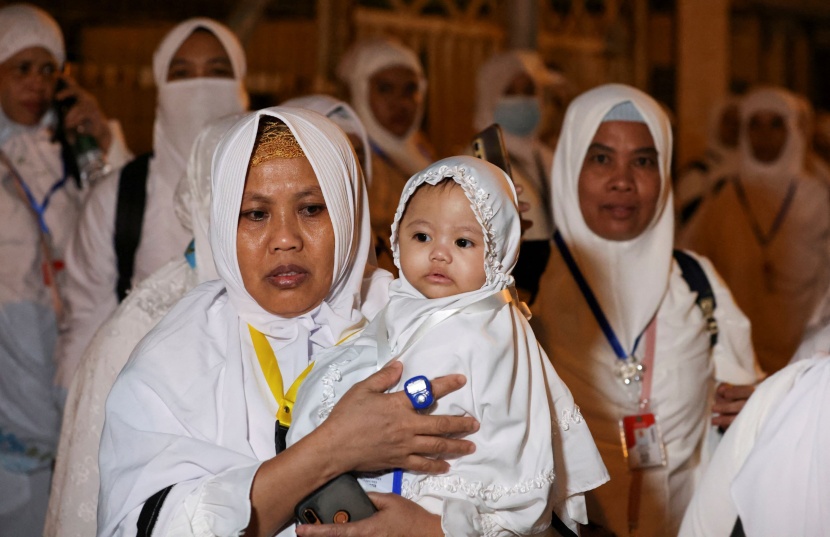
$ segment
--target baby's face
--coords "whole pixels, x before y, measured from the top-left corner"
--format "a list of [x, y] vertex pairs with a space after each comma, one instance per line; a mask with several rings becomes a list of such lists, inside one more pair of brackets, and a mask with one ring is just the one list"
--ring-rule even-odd
[[419, 188], [409, 201], [399, 229], [400, 261], [402, 271], [408, 281], [427, 298], [440, 298], [476, 290], [482, 287], [486, 280], [484, 265], [485, 247], [482, 228], [476, 219], [462, 188], [450, 179], [436, 186], [426, 185]]

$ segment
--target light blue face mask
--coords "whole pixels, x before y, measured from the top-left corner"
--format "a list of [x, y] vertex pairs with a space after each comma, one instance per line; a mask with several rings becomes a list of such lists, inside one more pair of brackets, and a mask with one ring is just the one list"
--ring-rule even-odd
[[541, 119], [541, 108], [537, 97], [524, 95], [502, 96], [496, 106], [494, 112], [494, 121], [500, 125], [503, 129], [512, 134], [517, 136], [524, 137], [532, 134], [539, 124]]

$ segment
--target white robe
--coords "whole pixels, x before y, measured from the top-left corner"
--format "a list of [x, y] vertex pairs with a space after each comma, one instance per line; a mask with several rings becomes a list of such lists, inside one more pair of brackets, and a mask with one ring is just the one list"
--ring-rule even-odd
[[[802, 376], [816, 366], [827, 362], [827, 353], [820, 353], [811, 359], [806, 359], [783, 369], [760, 384], [723, 437], [700, 480], [698, 486], [686, 512], [679, 533], [680, 537], [713, 537], [730, 535], [738, 515], [731, 488], [734, 481], [756, 444], [770, 417], [778, 412], [782, 402]], [[788, 513], [782, 516], [788, 526], [787, 530], [771, 535], [808, 535], [795, 529], [807, 520], [795, 519]], [[778, 512], [779, 507], [772, 507], [772, 512]], [[774, 462], [785, 464], [783, 460]]]

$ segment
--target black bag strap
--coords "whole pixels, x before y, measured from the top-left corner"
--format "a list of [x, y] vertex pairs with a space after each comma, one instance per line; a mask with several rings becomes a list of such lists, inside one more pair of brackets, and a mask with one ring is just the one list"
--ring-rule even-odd
[[746, 537], [742, 524], [740, 517], [738, 517], [731, 533], [729, 537]]
[[716, 301], [715, 296], [708, 278], [699, 262], [693, 257], [687, 253], [681, 250], [673, 250], [673, 257], [681, 268], [682, 276], [688, 285], [691, 291], [698, 295], [696, 302], [702, 313], [707, 325], [707, 330], [710, 335], [710, 346], [713, 347], [717, 344], [718, 338], [718, 326], [714, 314], [716, 306]]
[[150, 537], [158, 518], [163, 502], [174, 485], [170, 485], [150, 497], [143, 505], [136, 524], [137, 528], [137, 537]]
[[141, 235], [146, 198], [146, 188], [149, 164], [152, 153], [147, 153], [136, 158], [127, 164], [120, 172], [116, 209], [115, 224], [114, 246], [117, 260], [118, 278], [116, 289], [119, 301], [124, 299], [130, 287], [133, 274], [135, 257]]

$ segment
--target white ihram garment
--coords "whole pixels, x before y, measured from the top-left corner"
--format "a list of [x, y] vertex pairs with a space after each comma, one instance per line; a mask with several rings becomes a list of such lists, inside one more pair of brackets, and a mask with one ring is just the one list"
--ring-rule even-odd
[[[628, 352], [656, 314], [656, 341], [650, 402], [660, 422], [669, 466], [645, 471], [640, 504], [638, 536], [675, 534], [705, 458], [704, 445], [709, 430], [715, 380], [744, 384], [756, 381], [748, 321], [736, 307], [726, 287], [706, 260], [697, 257], [710, 282], [718, 305], [714, 313], [720, 331], [717, 344], [711, 349], [706, 323], [695, 299], [672, 257], [674, 220], [670, 185], [671, 133], [668, 119], [654, 100], [634, 88], [613, 84], [591, 90], [570, 103], [553, 163], [553, 212], [556, 225], [624, 349]], [[637, 393], [630, 395], [617, 376], [617, 359], [560, 254], [555, 248], [542, 281], [533, 321], [536, 334], [585, 416], [612, 480], [588, 495], [589, 518], [622, 536], [628, 533], [627, 505], [630, 475], [621, 447], [618, 419], [638, 411]], [[586, 224], [579, 207], [578, 180], [586, 152], [602, 120], [612, 108], [626, 102], [632, 102], [651, 132], [658, 154], [661, 188], [655, 217], [643, 233], [630, 241], [609, 241], [594, 234]], [[642, 360], [645, 345], [641, 344], [634, 354]]]

